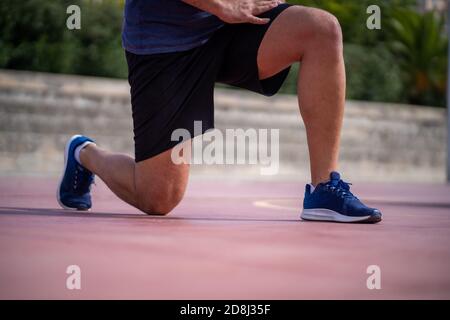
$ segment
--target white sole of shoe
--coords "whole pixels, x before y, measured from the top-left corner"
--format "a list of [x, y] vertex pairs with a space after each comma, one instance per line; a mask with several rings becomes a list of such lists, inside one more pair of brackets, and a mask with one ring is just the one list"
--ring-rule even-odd
[[346, 223], [370, 222], [377, 222], [381, 221], [381, 218], [378, 219], [377, 217], [371, 216], [352, 217], [346, 216], [332, 210], [326, 209], [304, 209], [301, 215], [301, 219], [309, 221], [337, 222]]

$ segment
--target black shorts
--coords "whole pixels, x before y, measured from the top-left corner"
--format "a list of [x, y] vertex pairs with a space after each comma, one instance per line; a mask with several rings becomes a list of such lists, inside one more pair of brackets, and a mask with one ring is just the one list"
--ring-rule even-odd
[[[265, 25], [241, 24], [226, 24], [213, 34], [206, 44], [188, 51], [171, 53], [144, 55], [137, 55], [126, 51], [129, 73], [129, 81], [131, 88], [131, 97], [135, 147], [135, 161], [139, 162], [150, 158], [170, 149], [182, 141], [171, 140], [173, 131], [180, 128], [189, 130], [192, 138], [199, 132], [194, 132], [194, 121], [202, 121], [202, 133], [214, 127], [214, 101], [213, 96], [215, 83], [219, 82], [246, 89], [268, 96], [274, 95], [280, 88], [288, 74], [289, 68], [268, 79], [259, 80], [257, 62], [257, 55], [260, 44], [271, 23]], [[271, 22], [284, 10], [290, 5], [282, 4], [260, 16], [271, 18]]]

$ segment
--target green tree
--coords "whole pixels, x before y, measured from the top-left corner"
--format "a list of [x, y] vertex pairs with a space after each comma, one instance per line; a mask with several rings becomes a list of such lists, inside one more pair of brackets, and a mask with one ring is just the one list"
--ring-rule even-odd
[[378, 101], [394, 101], [399, 102], [404, 101], [403, 86], [399, 68], [394, 57], [384, 45], [379, 45], [375, 47], [371, 48], [353, 44], [347, 44], [344, 49], [347, 77], [347, 98], [355, 100]]
[[101, 1], [103, 2], [85, 1], [81, 1], [80, 5], [82, 12], [82, 29], [74, 32], [72, 31], [74, 39], [77, 43], [76, 48], [76, 60], [74, 63], [74, 73], [89, 75], [112, 77], [127, 77], [127, 70], [124, 53], [121, 44], [122, 14], [122, 6], [116, 0]]
[[349, 43], [363, 45], [376, 46], [386, 39], [386, 33], [384, 28], [375, 31], [371, 31], [366, 28], [366, 23], [368, 16], [366, 10], [371, 5], [378, 5], [382, 13], [382, 25], [387, 21], [389, 21], [393, 10], [400, 7], [407, 8], [412, 7], [416, 5], [416, 0], [288, 0], [289, 3], [319, 8], [328, 11], [337, 17], [343, 30], [344, 42]]
[[65, 20], [66, 15], [63, 1], [33, 0], [19, 1], [6, 0], [0, 2], [0, 67], [18, 69], [34, 70], [56, 72], [70, 72], [73, 55], [71, 53], [74, 48], [74, 44], [71, 40], [71, 35], [65, 32]]
[[[0, 2], [0, 68], [18, 69], [39, 71], [69, 73], [114, 77], [126, 77], [127, 70], [123, 50], [121, 46], [121, 36], [123, 1], [109, 0], [98, 1], [88, 0], [25, 0], [19, 1], [5, 0]], [[68, 30], [66, 26], [67, 13], [66, 8], [73, 3], [81, 8], [81, 30]]]
[[[290, 3], [322, 8], [336, 15], [341, 24], [344, 36], [349, 98], [381, 101], [404, 102], [433, 105], [445, 105], [446, 70], [447, 60], [446, 52], [447, 48], [443, 18], [430, 13], [424, 14], [415, 11], [416, 0], [289, 0]], [[0, 5], [0, 68], [18, 69], [126, 78], [127, 73], [126, 63], [121, 43], [121, 31], [124, 0], [1, 0]], [[67, 30], [66, 25], [66, 8], [72, 4], [80, 6], [82, 14], [82, 30]], [[366, 25], [367, 15], [366, 10], [368, 6], [374, 4], [380, 6], [382, 13], [382, 30], [367, 30]], [[293, 68], [282, 90], [286, 93], [295, 93], [298, 68], [297, 63]]]
[[389, 48], [396, 57], [400, 68], [401, 68], [408, 102], [416, 104], [445, 105], [446, 72], [447, 68], [447, 51], [448, 43], [445, 31], [445, 21], [443, 17], [432, 12], [424, 13], [420, 13], [406, 9], [399, 8], [393, 14], [393, 18], [389, 25], [390, 35]]

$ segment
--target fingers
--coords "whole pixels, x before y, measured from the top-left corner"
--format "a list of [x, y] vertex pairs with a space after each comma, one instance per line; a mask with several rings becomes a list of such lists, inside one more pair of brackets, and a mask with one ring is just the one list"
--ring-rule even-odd
[[280, 4], [278, 0], [263, 0], [258, 2], [257, 1], [254, 5], [255, 7], [253, 8], [260, 10], [265, 9], [263, 8], [269, 9], [273, 8], [279, 5]]
[[248, 15], [246, 20], [245, 22], [253, 24], [260, 24], [258, 25], [266, 24], [270, 22], [270, 19], [268, 18], [260, 18], [252, 15]]
[[241, 14], [243, 14], [244, 18], [239, 18], [240, 22], [234, 22], [237, 23], [243, 23], [260, 24], [258, 25], [266, 24], [270, 22], [270, 18], [261, 18], [257, 16], [272, 9], [285, 2], [282, 0], [254, 0], [247, 2], [242, 2], [243, 5], [247, 5], [252, 4], [252, 6], [247, 6], [241, 7]]
[[271, 3], [275, 3], [278, 4], [282, 1], [280, 0], [257, 0], [253, 2], [257, 5], [262, 5]]
[[247, 17], [248, 21], [247, 22], [255, 24], [265, 24], [267, 23], [271, 20], [266, 18], [262, 18], [254, 17], [268, 11], [276, 7], [280, 4], [280, 0], [260, 0], [256, 2], [251, 15]]
[[254, 16], [255, 15], [258, 15], [265, 12], [270, 10], [278, 6], [278, 3], [276, 2], [269, 2], [268, 4], [260, 5], [256, 7], [253, 11]]

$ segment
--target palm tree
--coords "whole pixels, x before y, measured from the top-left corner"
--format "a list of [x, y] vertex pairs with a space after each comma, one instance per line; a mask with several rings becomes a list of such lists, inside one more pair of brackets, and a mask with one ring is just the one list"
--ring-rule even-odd
[[407, 100], [411, 103], [417, 104], [440, 105], [444, 106], [445, 104], [447, 53], [447, 39], [445, 31], [445, 21], [444, 17], [433, 12], [421, 13], [408, 9], [396, 9], [392, 14], [389, 26], [389, 48], [395, 56], [402, 71], [405, 80]]

